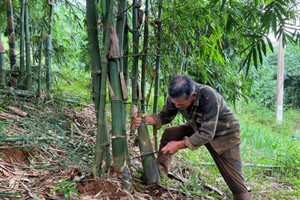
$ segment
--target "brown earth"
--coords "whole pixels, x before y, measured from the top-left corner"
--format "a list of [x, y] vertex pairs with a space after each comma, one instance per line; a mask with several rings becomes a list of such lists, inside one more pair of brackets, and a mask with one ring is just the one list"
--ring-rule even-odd
[[[91, 167], [94, 159], [92, 154], [84, 154], [80, 159], [86, 162], [80, 161], [77, 163], [72, 163], [73, 157], [68, 156], [76, 149], [82, 147], [78, 152], [87, 151], [87, 147], [95, 147], [95, 114], [93, 106], [87, 106], [77, 109], [66, 107], [60, 107], [56, 109], [48, 108], [46, 105], [36, 106], [31, 103], [26, 102], [23, 108], [15, 104], [14, 106], [28, 113], [28, 117], [21, 117], [10, 111], [0, 111], [0, 123], [6, 123], [5, 129], [0, 130], [0, 199], [10, 199], [14, 198], [27, 200], [32, 199], [64, 199], [63, 190], [58, 190], [52, 193], [53, 188], [60, 187], [61, 181], [68, 181], [76, 184], [76, 188], [81, 197], [71, 194], [71, 199], [106, 199], [110, 200], [119, 199], [142, 199], [146, 200], [173, 199], [193, 199], [192, 197], [186, 196], [184, 192], [176, 189], [168, 188], [160, 184], [150, 186], [143, 183], [139, 176], [133, 175], [133, 189], [130, 193], [124, 189], [121, 183], [119, 176], [113, 173], [107, 174], [105, 179], [99, 180], [94, 180], [91, 175]], [[132, 171], [140, 171], [142, 167], [139, 158], [139, 151], [137, 146], [132, 141], [131, 147], [133, 159], [132, 162]], [[32, 135], [35, 139], [28, 140]], [[58, 133], [62, 131], [63, 134]]]
[[29, 154], [26, 152], [21, 149], [23, 148], [17, 147], [1, 147], [0, 150], [0, 158], [2, 159], [9, 164], [14, 165], [29, 165], [29, 160], [28, 162], [27, 157], [29, 157]]

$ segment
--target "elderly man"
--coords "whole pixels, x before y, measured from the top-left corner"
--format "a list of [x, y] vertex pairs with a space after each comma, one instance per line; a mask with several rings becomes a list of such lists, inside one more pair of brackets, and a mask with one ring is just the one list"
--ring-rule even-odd
[[[162, 110], [159, 115], [148, 116], [144, 114], [143, 117], [148, 125], [154, 125], [156, 129], [160, 129], [161, 125], [169, 123], [174, 119], [178, 112], [181, 113], [187, 122], [186, 124], [165, 129], [160, 142], [160, 146], [157, 161], [159, 172], [165, 177], [167, 177], [168, 172], [172, 157], [178, 150], [186, 148], [194, 150], [203, 145], [205, 145], [213, 158], [220, 172], [233, 194], [234, 200], [248, 200], [252, 199], [252, 194], [246, 187], [242, 174], [242, 165], [240, 153], [240, 146], [241, 140], [239, 123], [230, 109], [229, 109], [221, 95], [215, 90], [208, 86], [200, 84], [196, 84], [187, 76], [178, 75], [174, 78], [169, 87], [169, 96]], [[136, 117], [134, 121], [136, 127], [140, 127], [141, 119]]]

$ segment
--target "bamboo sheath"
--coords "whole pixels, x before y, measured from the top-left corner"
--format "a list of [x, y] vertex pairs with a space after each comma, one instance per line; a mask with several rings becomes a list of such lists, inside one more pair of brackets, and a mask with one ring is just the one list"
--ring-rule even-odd
[[155, 156], [153, 152], [154, 152], [151, 141], [147, 126], [143, 118], [141, 124], [138, 130], [138, 135], [139, 145], [140, 151], [143, 156], [142, 157], [142, 162], [144, 173], [145, 182], [148, 184], [153, 184], [158, 182], [159, 180], [159, 175]]

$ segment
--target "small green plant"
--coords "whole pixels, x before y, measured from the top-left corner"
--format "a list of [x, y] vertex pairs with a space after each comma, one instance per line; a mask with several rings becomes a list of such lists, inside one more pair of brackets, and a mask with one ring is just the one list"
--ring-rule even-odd
[[56, 191], [63, 193], [66, 199], [70, 199], [71, 197], [71, 193], [76, 196], [79, 196], [79, 194], [76, 188], [75, 187], [76, 183], [68, 181], [63, 180], [63, 181], [60, 182], [59, 186], [57, 186], [52, 189], [51, 188], [51, 193], [54, 193]]

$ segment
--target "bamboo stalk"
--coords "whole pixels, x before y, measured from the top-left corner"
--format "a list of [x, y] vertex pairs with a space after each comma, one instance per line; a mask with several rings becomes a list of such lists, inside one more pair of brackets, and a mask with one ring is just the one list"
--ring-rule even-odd
[[144, 30], [144, 37], [143, 50], [142, 63], [141, 89], [142, 100], [141, 101], [141, 108], [143, 113], [146, 113], [147, 108], [146, 97], [145, 99], [146, 91], [146, 73], [147, 59], [148, 47], [149, 29], [149, 19], [148, 21], [149, 15], [149, 0], [146, 0], [145, 11]]
[[[107, 82], [108, 64], [108, 60], [107, 56], [109, 51], [110, 42], [110, 38], [112, 29], [113, 14], [113, 10], [114, 0], [108, 0], [106, 23], [106, 25], [105, 36], [103, 50], [103, 54], [101, 58], [101, 85], [99, 102], [98, 119], [98, 126], [96, 138], [95, 157], [93, 168], [93, 174], [95, 179], [96, 177], [96, 173], [98, 168], [102, 162], [101, 156], [102, 154], [102, 145], [103, 137], [104, 137], [109, 134], [105, 132], [107, 129], [106, 125], [105, 120], [106, 122], [105, 107], [106, 92]], [[108, 165], [111, 163], [106, 163], [104, 164]], [[100, 172], [103, 173], [103, 171]]]
[[38, 60], [39, 64], [38, 62], [37, 76], [38, 86], [37, 90], [37, 94], [40, 98], [41, 92], [41, 76], [42, 60], [42, 55], [43, 41], [43, 37], [44, 29], [42, 25], [41, 27], [41, 31], [40, 38], [39, 42], [40, 42], [39, 46], [38, 55]]
[[[157, 36], [157, 54], [156, 59], [155, 78], [155, 83], [154, 96], [154, 100], [153, 113], [156, 114], [158, 113], [158, 107], [159, 91], [159, 87], [160, 69], [161, 51], [161, 28], [162, 30], [161, 24], [162, 6], [162, 0], [159, 0], [158, 14], [158, 18], [156, 20], [158, 24], [157, 25], [158, 29]], [[155, 149], [158, 150], [158, 144], [157, 131], [154, 127], [153, 129], [153, 133], [155, 141]]]
[[25, 28], [25, 40], [26, 58], [26, 88], [27, 90], [31, 90], [32, 82], [32, 75], [31, 58], [30, 42], [29, 29], [29, 20], [28, 7], [29, 1], [27, 1], [25, 5], [25, 11], [24, 18], [25, 24], [24, 22]]
[[29, 91], [20, 90], [8, 89], [0, 89], [0, 93], [5, 94], [10, 94], [19, 96], [23, 97], [27, 97], [30, 98], [35, 97], [34, 93], [33, 93]]
[[138, 64], [139, 54], [138, 56], [139, 50], [139, 42], [138, 23], [138, 5], [137, 0], [133, 0], [133, 19], [132, 24], [133, 22], [133, 28], [132, 32], [133, 36], [133, 54], [135, 55], [133, 58], [132, 77], [132, 100], [133, 104], [137, 105], [138, 101], [138, 80], [137, 82], [138, 76]]
[[87, 29], [89, 45], [89, 50], [91, 62], [91, 73], [93, 89], [93, 94], [96, 112], [98, 111], [99, 105], [100, 83], [100, 76], [99, 72], [101, 68], [101, 62], [99, 44], [98, 36], [97, 19], [97, 8], [96, 1], [94, 0], [87, 0], [86, 3], [87, 10], [86, 14], [87, 24]]
[[[119, 75], [121, 70], [120, 63], [120, 56], [121, 54], [119, 46], [120, 43], [124, 43], [119, 41], [118, 36], [123, 40], [124, 22], [121, 18], [117, 20], [117, 25], [119, 33], [116, 33], [116, 29], [112, 28], [111, 38], [110, 45], [110, 57], [112, 58], [109, 62], [109, 81], [110, 79], [112, 93], [114, 94], [114, 99], [111, 98], [112, 125], [112, 133], [113, 137], [116, 136], [121, 136], [112, 140], [112, 149], [114, 164], [114, 168], [118, 171], [123, 170], [126, 163], [126, 157], [129, 156], [127, 142], [126, 134], [125, 113], [126, 110], [125, 105], [123, 102], [122, 93], [122, 89], [120, 77]], [[119, 12], [121, 12], [124, 6], [125, 2], [120, 2], [119, 7]], [[120, 4], [123, 3], [123, 5]]]
[[138, 129], [138, 135], [139, 147], [141, 154], [145, 181], [147, 184], [151, 184], [156, 183], [159, 181], [159, 175], [157, 167], [156, 160], [153, 149], [150, 137], [147, 126], [144, 120], [145, 119], [142, 119], [142, 123]]
[[24, 48], [25, 38], [24, 34], [25, 30], [24, 26], [25, 10], [25, 0], [22, 0], [21, 2], [21, 6], [20, 23], [20, 67], [19, 74], [20, 84], [19, 84], [22, 88], [24, 85], [24, 67], [25, 69], [24, 61], [25, 63], [24, 54]]
[[5, 65], [4, 61], [4, 57], [5, 51], [4, 45], [1, 39], [1, 34], [2, 34], [0, 31], [0, 87], [2, 86], [6, 86], [5, 76], [4, 63]]
[[14, 25], [13, 10], [12, 1], [10, 0], [5, 0], [7, 16], [7, 26], [9, 38], [9, 56], [10, 62], [11, 74], [10, 83], [12, 87], [15, 87], [17, 85], [17, 81], [18, 75], [16, 65], [16, 61], [15, 42], [15, 32]]
[[51, 91], [52, 85], [51, 70], [52, 44], [52, 34], [53, 26], [54, 8], [54, 0], [49, 0], [50, 13], [49, 20], [48, 33], [46, 37], [46, 54], [45, 58], [46, 76], [46, 89], [49, 94]]

